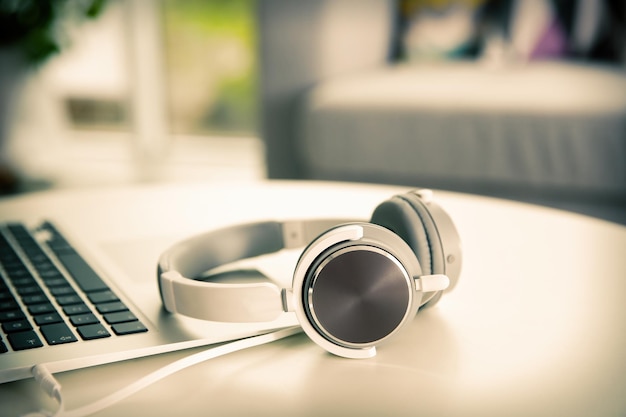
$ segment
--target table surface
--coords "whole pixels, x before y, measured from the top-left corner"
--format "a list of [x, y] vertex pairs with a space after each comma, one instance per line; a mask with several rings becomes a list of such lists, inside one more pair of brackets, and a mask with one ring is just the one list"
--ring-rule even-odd
[[[379, 348], [376, 358], [352, 361], [329, 355], [302, 335], [214, 359], [172, 375], [97, 415], [169, 416], [174, 415], [261, 416], [379, 415], [434, 416], [613, 416], [626, 414], [626, 227], [588, 217], [527, 204], [454, 193], [438, 192], [434, 195], [455, 221], [463, 243], [464, 263], [459, 285], [433, 308], [421, 311], [407, 329]], [[48, 216], [89, 232], [90, 239], [109, 249], [127, 243], [146, 243], [146, 252], [162, 250], [165, 243], [216, 227], [251, 220], [334, 216], [367, 217], [379, 202], [407, 188], [355, 184], [308, 182], [262, 182], [251, 184], [169, 184], [42, 192], [0, 200], [0, 219], [17, 215]], [[68, 410], [94, 401], [191, 352], [171, 353], [59, 374]], [[0, 385], [0, 415], [17, 415], [53, 405], [31, 379]], [[153, 274], [155, 265], [147, 260], [125, 266]]]

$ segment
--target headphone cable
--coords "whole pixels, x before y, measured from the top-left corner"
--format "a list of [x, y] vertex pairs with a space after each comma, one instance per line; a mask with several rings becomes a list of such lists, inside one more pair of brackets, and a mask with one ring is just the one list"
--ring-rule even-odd
[[58, 402], [59, 406], [55, 413], [44, 410], [27, 414], [21, 417], [80, 417], [87, 416], [107, 408], [166, 377], [196, 364], [231, 353], [280, 340], [301, 332], [302, 330], [299, 326], [295, 326], [260, 335], [234, 341], [187, 356], [161, 368], [145, 376], [125, 387], [113, 393], [90, 404], [71, 410], [65, 410], [61, 386], [44, 364], [35, 365], [32, 370], [33, 376], [47, 394]]

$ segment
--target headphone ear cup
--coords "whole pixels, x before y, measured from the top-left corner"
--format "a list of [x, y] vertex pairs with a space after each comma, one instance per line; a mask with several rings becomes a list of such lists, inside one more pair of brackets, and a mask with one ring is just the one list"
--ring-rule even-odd
[[374, 224], [387, 228], [402, 238], [408, 244], [415, 254], [421, 266], [423, 275], [432, 274], [432, 263], [431, 250], [426, 230], [421, 218], [411, 204], [402, 198], [395, 196], [377, 206], [373, 213], [370, 221]]
[[427, 239], [430, 250], [431, 260], [431, 274], [441, 274], [445, 273], [445, 258], [440, 236], [436, 225], [426, 204], [419, 196], [414, 193], [408, 193], [398, 197], [409, 203], [419, 217], [426, 234]]
[[414, 317], [424, 299], [423, 293], [416, 288], [415, 278], [425, 274], [414, 251], [401, 236], [386, 227], [370, 223], [351, 222], [331, 229], [317, 237], [304, 250], [295, 267], [292, 288], [286, 301], [291, 303], [300, 324], [307, 335], [316, 343], [331, 353], [348, 358], [362, 358], [374, 356], [377, 345], [392, 336]]

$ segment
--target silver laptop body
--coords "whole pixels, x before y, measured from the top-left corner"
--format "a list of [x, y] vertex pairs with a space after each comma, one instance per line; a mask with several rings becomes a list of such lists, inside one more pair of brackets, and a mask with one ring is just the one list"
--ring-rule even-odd
[[[52, 372], [59, 372], [172, 351], [217, 343], [263, 333], [269, 330], [295, 324], [294, 318], [288, 315], [269, 323], [239, 324], [207, 322], [169, 314], [163, 310], [156, 281], [156, 267], [159, 251], [163, 249], [165, 242], [145, 241], [110, 243], [105, 248], [97, 247], [66, 225], [61, 225], [52, 221], [22, 222], [11, 219], [0, 219], [0, 272], [2, 279], [0, 286], [0, 383], [31, 377], [31, 367], [44, 362]], [[242, 272], [242, 279], [248, 279], [251, 271]], [[260, 274], [252, 279], [262, 279]]]

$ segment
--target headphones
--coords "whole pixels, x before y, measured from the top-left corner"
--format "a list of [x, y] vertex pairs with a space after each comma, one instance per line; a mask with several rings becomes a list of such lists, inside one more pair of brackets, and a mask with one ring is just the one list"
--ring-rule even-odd
[[[349, 358], [366, 358], [376, 355], [376, 346], [398, 333], [415, 315], [421, 306], [432, 305], [438, 301], [444, 290], [450, 290], [457, 284], [462, 262], [460, 238], [451, 218], [434, 200], [430, 190], [419, 189], [393, 197], [377, 206], [369, 222], [323, 219], [278, 222], [268, 221], [237, 225], [202, 234], [180, 242], [161, 255], [158, 266], [158, 284], [164, 308], [169, 312], [205, 320], [224, 322], [270, 322], [285, 312], [294, 312], [302, 329], [318, 345], [336, 355]], [[210, 270], [236, 261], [282, 250], [305, 247], [296, 264], [291, 288], [281, 288], [271, 283], [215, 283], [195, 279]]]

